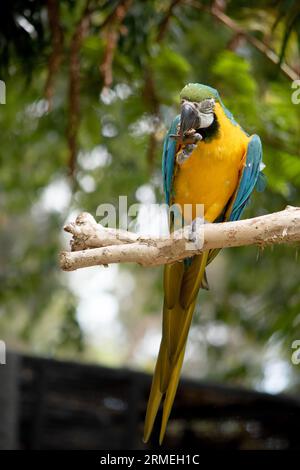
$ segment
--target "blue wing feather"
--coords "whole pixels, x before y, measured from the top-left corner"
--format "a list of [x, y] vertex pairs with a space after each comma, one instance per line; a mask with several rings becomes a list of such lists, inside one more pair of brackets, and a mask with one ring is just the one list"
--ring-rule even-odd
[[244, 168], [235, 200], [228, 220], [233, 221], [238, 220], [241, 216], [243, 211], [246, 206], [253, 191], [256, 186], [258, 190], [264, 190], [264, 177], [260, 170], [261, 170], [262, 156], [262, 145], [259, 136], [253, 135], [248, 145], [246, 157], [246, 165]]
[[177, 126], [180, 120], [180, 116], [178, 114], [172, 122], [171, 126], [166, 136], [164, 141], [163, 152], [162, 165], [163, 183], [166, 203], [169, 205], [171, 196], [173, 179], [174, 171], [174, 164], [176, 149], [176, 143], [175, 139], [170, 138], [170, 134], [177, 134]]

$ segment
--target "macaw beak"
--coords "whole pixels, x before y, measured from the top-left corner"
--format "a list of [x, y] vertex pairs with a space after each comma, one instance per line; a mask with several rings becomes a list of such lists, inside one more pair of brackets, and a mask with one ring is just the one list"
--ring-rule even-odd
[[180, 125], [179, 134], [182, 140], [186, 131], [197, 128], [199, 123], [199, 114], [197, 109], [190, 103], [186, 101], [184, 101], [181, 106], [181, 112]]

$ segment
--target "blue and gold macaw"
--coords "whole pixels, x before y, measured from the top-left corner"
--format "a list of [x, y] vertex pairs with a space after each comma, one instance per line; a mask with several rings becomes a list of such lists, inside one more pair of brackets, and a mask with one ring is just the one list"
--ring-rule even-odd
[[[181, 114], [174, 119], [164, 142], [162, 169], [166, 202], [170, 206], [176, 203], [184, 216], [184, 223], [191, 224], [196, 217], [196, 204], [204, 204], [204, 221], [209, 223], [238, 220], [242, 213], [255, 187], [259, 190], [263, 189], [262, 160], [262, 148], [260, 138], [256, 135], [249, 136], [238, 124], [222, 102], [217, 90], [205, 85], [192, 83], [185, 86], [181, 92]], [[220, 250], [210, 250], [182, 262], [176, 262], [164, 267], [164, 297], [162, 331], [162, 338], [147, 408], [143, 441], [148, 442], [160, 404], [164, 398], [160, 436], [160, 444], [163, 439], [179, 380], [188, 334], [200, 287], [207, 288], [205, 269]], [[184, 211], [184, 204], [189, 204], [192, 210], [188, 219]], [[170, 229], [174, 230], [174, 221], [170, 220]]]

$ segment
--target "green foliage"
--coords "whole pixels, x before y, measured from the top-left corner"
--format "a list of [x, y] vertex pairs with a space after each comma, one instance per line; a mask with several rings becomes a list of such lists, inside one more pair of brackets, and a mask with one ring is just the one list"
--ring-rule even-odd
[[[0, 260], [0, 336], [16, 346], [40, 353], [91, 359], [108, 358], [107, 347], [93, 346], [81, 328], [78, 318], [78, 299], [71, 288], [68, 276], [58, 272], [57, 255], [62, 246], [61, 231], [66, 219], [82, 209], [94, 213], [101, 202], [117, 204], [119, 195], [127, 195], [129, 204], [138, 202], [137, 189], [147, 184], [160, 201], [162, 197], [160, 170], [163, 136], [171, 120], [178, 112], [179, 92], [187, 82], [200, 82], [217, 88], [224, 102], [247, 132], [261, 135], [268, 186], [263, 194], [255, 194], [245, 216], [252, 216], [280, 210], [287, 204], [299, 205], [300, 188], [299, 123], [300, 106], [291, 102], [291, 83], [267, 58], [245, 43], [233, 50], [230, 44], [234, 36], [230, 30], [216, 21], [209, 13], [182, 4], [176, 7], [160, 40], [159, 35], [170, 1], [134, 1], [125, 19], [113, 58], [113, 84], [109, 91], [103, 89], [99, 70], [107, 45], [101, 26], [118, 2], [94, 2], [90, 28], [80, 50], [80, 125], [78, 135], [77, 171], [73, 182], [68, 176], [69, 151], [66, 137], [69, 115], [69, 55], [72, 35], [84, 8], [84, 2], [59, 1], [64, 35], [63, 60], [55, 80], [52, 112], [46, 111], [43, 93], [48, 71], [48, 59], [51, 52], [51, 38], [44, 3], [28, 1], [7, 3], [1, 20], [0, 53], [1, 78], [6, 80], [7, 104], [0, 107], [1, 145], [0, 200], [1, 245]], [[212, 265], [210, 275], [211, 292], [201, 293], [191, 344], [194, 348], [189, 364], [193, 375], [257, 386], [263, 378], [265, 364], [271, 353], [290, 370], [289, 388], [299, 384], [299, 370], [290, 361], [292, 340], [300, 338], [300, 319], [299, 263], [295, 247], [276, 247], [272, 249], [241, 248], [221, 253]], [[143, 359], [143, 341], [160, 320], [161, 300], [161, 270], [147, 270], [133, 266], [120, 266], [111, 292], [118, 304], [118, 315], [115, 320], [122, 356], [118, 361], [145, 367], [149, 362], [149, 357]], [[294, 32], [299, 22], [292, 20], [296, 2], [246, 2], [238, 0], [228, 2], [227, 12], [260, 39], [281, 15], [271, 40], [275, 50], [294, 63], [297, 41]], [[34, 32], [28, 33], [18, 20], [20, 14], [32, 25]], [[209, 331], [227, 331], [220, 343]], [[285, 16], [281, 9], [288, 3]]]

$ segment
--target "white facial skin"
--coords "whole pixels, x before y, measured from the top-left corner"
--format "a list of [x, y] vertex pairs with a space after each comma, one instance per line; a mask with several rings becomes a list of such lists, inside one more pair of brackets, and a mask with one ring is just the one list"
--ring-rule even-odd
[[210, 126], [213, 122], [214, 118], [214, 109], [215, 103], [214, 99], [210, 98], [210, 99], [203, 100], [203, 101], [199, 103], [199, 110], [200, 124], [200, 128], [206, 128]]
[[187, 103], [193, 107], [197, 113], [197, 117], [199, 125], [197, 127], [198, 129], [205, 128], [209, 127], [213, 122], [214, 118], [214, 112], [215, 100], [212, 98], [208, 98], [200, 102], [188, 102], [184, 99], [182, 104]]

